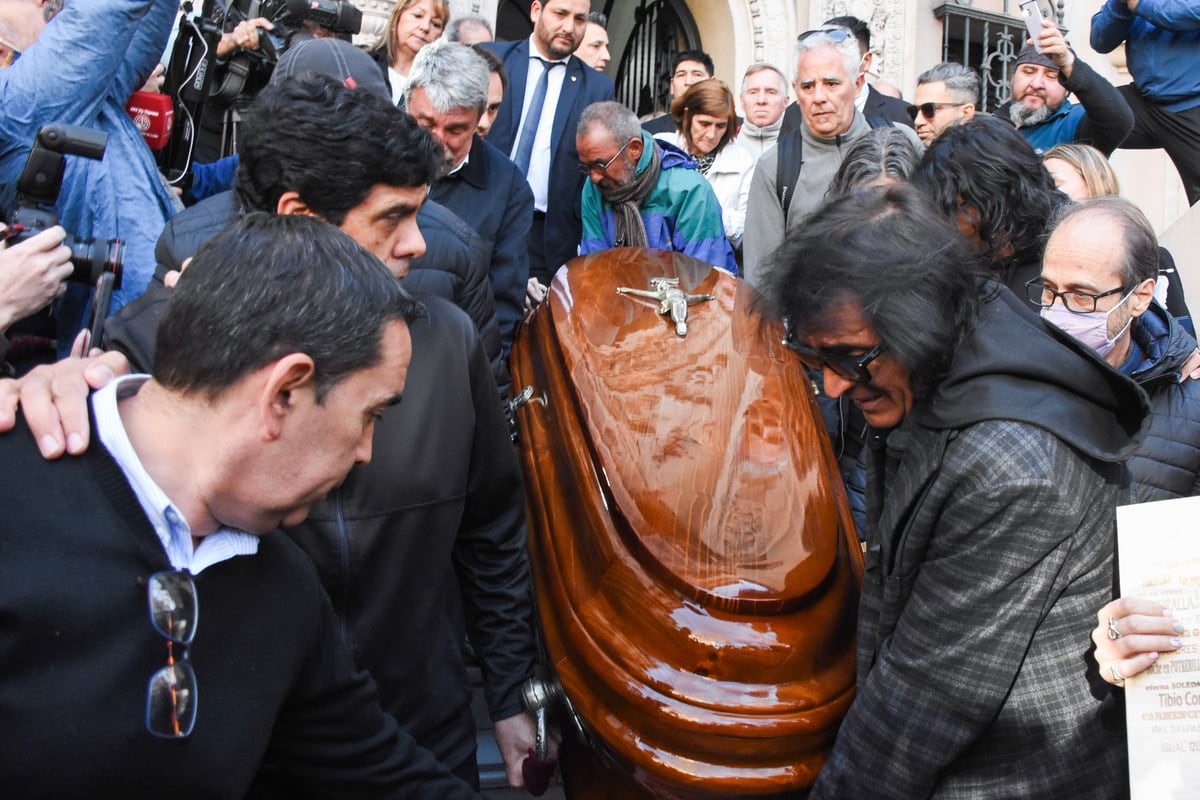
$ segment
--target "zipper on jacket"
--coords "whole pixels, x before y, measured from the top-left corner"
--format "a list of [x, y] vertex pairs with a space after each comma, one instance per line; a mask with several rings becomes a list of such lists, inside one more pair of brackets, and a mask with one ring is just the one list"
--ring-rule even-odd
[[334, 603], [339, 633], [345, 644], [353, 650], [347, 623], [349, 609], [350, 557], [350, 547], [349, 536], [344, 516], [343, 505], [342, 486], [338, 485], [334, 491], [335, 518], [338, 534], [341, 568], [339, 577], [341, 586], [340, 599]]

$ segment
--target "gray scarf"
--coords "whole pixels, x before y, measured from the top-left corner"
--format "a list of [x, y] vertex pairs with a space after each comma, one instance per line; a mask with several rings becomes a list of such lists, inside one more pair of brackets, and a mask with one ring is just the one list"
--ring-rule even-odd
[[600, 188], [601, 196], [614, 207], [615, 246], [648, 247], [647, 234], [640, 213], [640, 206], [647, 199], [657, 182], [661, 164], [661, 152], [654, 140], [650, 139], [652, 149], [651, 160], [644, 172], [634, 177], [628, 184], [609, 191]]

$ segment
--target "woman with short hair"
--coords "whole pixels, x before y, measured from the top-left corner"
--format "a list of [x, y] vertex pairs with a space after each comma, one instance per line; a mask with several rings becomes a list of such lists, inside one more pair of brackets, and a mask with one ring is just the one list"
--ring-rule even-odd
[[725, 233], [736, 253], [740, 253], [754, 157], [734, 141], [738, 123], [732, 92], [725, 83], [717, 79], [707, 79], [694, 84], [672, 102], [671, 111], [677, 130], [672, 134], [660, 134], [659, 137], [683, 149], [696, 161], [699, 171], [707, 178], [721, 205]]

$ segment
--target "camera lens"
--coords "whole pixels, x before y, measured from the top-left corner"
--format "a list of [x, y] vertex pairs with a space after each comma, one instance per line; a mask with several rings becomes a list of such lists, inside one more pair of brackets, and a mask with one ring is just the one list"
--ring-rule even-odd
[[97, 242], [90, 239], [77, 239], [69, 235], [63, 243], [71, 249], [71, 260], [74, 270], [70, 277], [71, 281], [90, 285], [94, 285], [105, 271], [114, 274], [114, 288], [120, 288], [123, 269], [123, 242], [118, 239]]

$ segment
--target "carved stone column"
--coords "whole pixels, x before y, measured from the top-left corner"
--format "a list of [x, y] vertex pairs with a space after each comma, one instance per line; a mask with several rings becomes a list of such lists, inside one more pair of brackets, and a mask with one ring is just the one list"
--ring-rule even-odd
[[383, 42], [388, 19], [396, 0], [353, 0], [355, 6], [361, 11], [363, 16], [361, 30], [359, 34], [354, 37], [354, 43], [358, 46], [366, 48], [372, 48]]
[[823, 20], [838, 16], [852, 15], [867, 22], [870, 28], [872, 49], [876, 53], [871, 75], [898, 86], [902, 85], [903, 76], [905, 42], [908, 2], [904, 0], [822, 0], [823, 14], [819, 17]]

